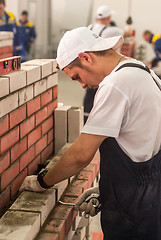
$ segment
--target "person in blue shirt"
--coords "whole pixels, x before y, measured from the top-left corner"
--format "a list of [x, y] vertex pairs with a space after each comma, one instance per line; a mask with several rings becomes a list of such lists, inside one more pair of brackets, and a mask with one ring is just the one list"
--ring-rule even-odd
[[143, 39], [147, 42], [151, 44], [154, 49], [156, 55], [154, 59], [152, 59], [152, 61], [148, 63], [148, 67], [152, 68], [156, 66], [157, 66], [158, 62], [161, 61], [161, 35], [159, 34], [153, 34], [151, 31], [147, 30], [143, 32]]
[[19, 29], [20, 37], [24, 45], [26, 54], [26, 57], [30, 56], [29, 55], [32, 43], [34, 42], [36, 38], [36, 34], [35, 27], [32, 22], [28, 21], [28, 12], [26, 11], [22, 11], [20, 20], [18, 22], [17, 20], [17, 25]]
[[13, 13], [6, 11], [5, 12], [6, 3], [5, 5], [5, 0], [0, 0], [0, 31], [8, 31], [13, 32], [14, 35], [13, 40], [13, 56], [21, 56], [22, 63], [25, 57], [25, 53], [23, 44], [20, 39], [19, 32], [16, 23], [15, 17]]

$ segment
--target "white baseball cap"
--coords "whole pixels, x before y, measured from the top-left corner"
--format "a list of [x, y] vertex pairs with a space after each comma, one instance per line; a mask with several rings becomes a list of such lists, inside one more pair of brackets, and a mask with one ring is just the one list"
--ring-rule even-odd
[[119, 36], [108, 38], [102, 38], [97, 35], [93, 32], [87, 27], [81, 27], [66, 32], [60, 41], [57, 51], [57, 56], [56, 60], [58, 65], [60, 69], [61, 70], [68, 65], [77, 58], [79, 53], [82, 52], [95, 51], [99, 51], [106, 50], [112, 48], [116, 50], [122, 45], [124, 40], [123, 36]]
[[103, 5], [101, 6], [97, 9], [96, 18], [101, 19], [108, 17], [114, 14], [115, 12], [112, 10], [106, 5]]

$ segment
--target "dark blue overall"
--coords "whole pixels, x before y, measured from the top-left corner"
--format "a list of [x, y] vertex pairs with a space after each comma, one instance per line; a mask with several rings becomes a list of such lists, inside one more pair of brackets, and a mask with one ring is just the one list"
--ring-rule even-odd
[[100, 169], [101, 176], [100, 181], [101, 214], [101, 223], [104, 236], [104, 240], [161, 240], [161, 150], [149, 160], [144, 162], [134, 162], [127, 156], [119, 146], [117, 142], [114, 138], [110, 137], [104, 140], [100, 147], [101, 162]]

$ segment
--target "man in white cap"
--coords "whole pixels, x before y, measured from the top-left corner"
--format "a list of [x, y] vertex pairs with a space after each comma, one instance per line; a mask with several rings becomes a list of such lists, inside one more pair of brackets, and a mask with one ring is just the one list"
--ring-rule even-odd
[[44, 191], [59, 182], [76, 174], [82, 169], [89, 164], [99, 147], [101, 160], [100, 169], [100, 179], [99, 188], [93, 188], [85, 191], [80, 198], [76, 205], [76, 210], [81, 210], [93, 216], [100, 210], [90, 201], [87, 203], [86, 198], [93, 194], [100, 194], [99, 199], [101, 203], [101, 223], [104, 236], [104, 240], [161, 240], [161, 234], [161, 138], [161, 110], [160, 106], [161, 98], [161, 91], [160, 79], [140, 61], [128, 58], [116, 52], [123, 42], [123, 37], [101, 38], [86, 27], [82, 27], [66, 32], [59, 44], [57, 52], [57, 62], [59, 69], [65, 73], [74, 81], [78, 81], [83, 88], [89, 87], [94, 88], [99, 87], [95, 96], [94, 105], [87, 121], [80, 135], [67, 151], [63, 155], [55, 166], [49, 170], [46, 169], [37, 176], [30, 176], [26, 177], [21, 187], [21, 190], [39, 191]]
[[115, 12], [109, 8], [110, 7], [106, 5], [102, 5], [97, 9], [96, 16], [96, 23], [89, 25], [89, 28], [93, 31], [98, 35], [104, 38], [116, 36], [124, 35], [124, 31], [121, 29], [115, 26], [111, 26], [111, 20], [112, 16]]

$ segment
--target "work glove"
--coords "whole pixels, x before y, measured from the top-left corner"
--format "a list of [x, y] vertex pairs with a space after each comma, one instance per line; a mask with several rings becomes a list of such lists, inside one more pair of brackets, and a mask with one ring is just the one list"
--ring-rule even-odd
[[81, 195], [74, 208], [75, 210], [80, 212], [84, 212], [84, 216], [87, 218], [89, 215], [93, 217], [93, 216], [97, 215], [100, 210], [101, 206], [99, 199], [99, 188], [97, 187], [93, 187], [88, 189]]
[[37, 176], [35, 175], [30, 175], [32, 176], [27, 176], [24, 180], [19, 190], [21, 192], [26, 190], [29, 191], [38, 192], [42, 192], [46, 190], [48, 189], [46, 189], [41, 187], [37, 179]]

